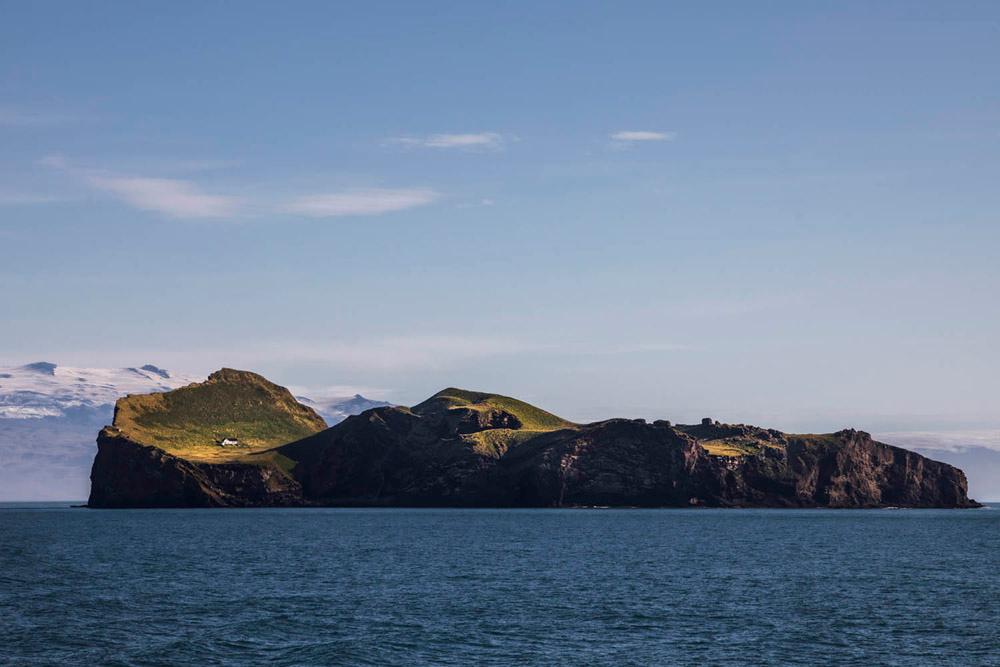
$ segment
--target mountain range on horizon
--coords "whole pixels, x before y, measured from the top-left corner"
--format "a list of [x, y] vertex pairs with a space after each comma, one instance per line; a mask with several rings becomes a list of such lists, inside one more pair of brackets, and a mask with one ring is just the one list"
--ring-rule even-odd
[[[20, 365], [0, 367], [0, 500], [80, 500], [88, 496], [90, 470], [96, 448], [94, 436], [99, 429], [112, 421], [115, 402], [124, 395], [169, 391], [205, 379], [200, 376], [169, 371], [152, 364], [130, 367], [110, 368], [66, 366], [46, 361], [37, 361]], [[391, 405], [384, 401], [371, 400], [359, 394], [343, 396], [297, 396], [298, 400], [314, 409], [330, 426], [369, 408]]]

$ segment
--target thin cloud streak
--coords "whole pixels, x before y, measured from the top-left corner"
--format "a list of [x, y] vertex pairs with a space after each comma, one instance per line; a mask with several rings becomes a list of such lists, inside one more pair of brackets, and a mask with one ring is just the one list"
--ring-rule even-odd
[[156, 212], [175, 218], [231, 218], [238, 214], [243, 203], [239, 198], [206, 193], [197, 184], [185, 180], [117, 174], [97, 170], [74, 167], [64, 156], [56, 154], [43, 157], [37, 161], [40, 165], [68, 173], [78, 178], [94, 189], [107, 193], [137, 209]]
[[628, 131], [619, 131], [611, 134], [611, 139], [617, 142], [645, 142], [668, 141], [674, 140], [677, 136], [675, 132], [649, 131], [639, 131], [632, 130]]
[[95, 188], [109, 193], [139, 209], [158, 212], [175, 218], [229, 218], [237, 214], [240, 206], [240, 200], [233, 197], [208, 194], [191, 182], [174, 179], [89, 174], [85, 180]]
[[409, 209], [430, 204], [440, 198], [440, 194], [429, 188], [415, 188], [393, 189], [378, 188], [373, 189], [317, 194], [300, 197], [292, 201], [284, 210], [293, 213], [317, 218], [351, 216], [369, 216]]
[[417, 147], [443, 149], [464, 149], [495, 150], [501, 148], [504, 143], [504, 138], [501, 134], [494, 132], [482, 132], [480, 133], [436, 134], [423, 137], [397, 137], [388, 139], [386, 143], [400, 145], [406, 147]]
[[[266, 213], [290, 213], [309, 217], [324, 218], [351, 216], [370, 216], [406, 210], [435, 202], [442, 196], [436, 190], [422, 187], [402, 188], [373, 188], [304, 195], [283, 200], [272, 200], [267, 205], [251, 207], [251, 202], [244, 198], [206, 192], [202, 187], [192, 181], [170, 178], [133, 175], [76, 167], [61, 155], [49, 155], [38, 160], [38, 164], [73, 175], [92, 188], [107, 193], [137, 209], [156, 212], [174, 218], [197, 219], [228, 219], [252, 214], [256, 216]], [[5, 202], [0, 197], [0, 206]]]

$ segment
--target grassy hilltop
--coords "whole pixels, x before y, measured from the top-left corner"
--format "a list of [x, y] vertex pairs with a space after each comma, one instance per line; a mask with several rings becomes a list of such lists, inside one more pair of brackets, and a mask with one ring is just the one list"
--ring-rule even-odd
[[415, 413], [422, 414], [443, 411], [470, 410], [480, 413], [501, 412], [513, 415], [520, 423], [520, 428], [538, 431], [546, 431], [574, 427], [575, 424], [520, 400], [500, 395], [453, 388], [447, 388], [410, 409]]
[[577, 425], [539, 408], [514, 398], [495, 394], [471, 391], [455, 388], [447, 388], [412, 408], [412, 412], [424, 416], [444, 416], [446, 420], [456, 424], [469, 424], [483, 429], [464, 429], [472, 432], [461, 433], [461, 439], [480, 455], [498, 458], [511, 448], [524, 443], [541, 434], [564, 429], [575, 429]]
[[[186, 459], [216, 463], [241, 460], [247, 455], [303, 438], [326, 428], [324, 420], [311, 409], [297, 402], [289, 391], [254, 373], [229, 369], [223, 369], [210, 375], [205, 382], [193, 384], [170, 392], [127, 396], [116, 403], [114, 426], [133, 441], [154, 446]], [[238, 440], [238, 446], [224, 447], [218, 444], [224, 437]]]

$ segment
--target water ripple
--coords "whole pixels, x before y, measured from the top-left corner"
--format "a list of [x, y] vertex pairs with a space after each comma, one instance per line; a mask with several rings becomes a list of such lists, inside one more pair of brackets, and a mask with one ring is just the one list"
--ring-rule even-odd
[[608, 665], [687, 664], [738, 665], [1000, 665], [1000, 513], [948, 511], [872, 512], [836, 511], [367, 510], [101, 511], [23, 508], [0, 510], [0, 665], [506, 665], [517, 664]]

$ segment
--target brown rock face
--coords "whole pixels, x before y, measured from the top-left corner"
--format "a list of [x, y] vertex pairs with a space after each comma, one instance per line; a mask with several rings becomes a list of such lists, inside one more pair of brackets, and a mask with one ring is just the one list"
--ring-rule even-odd
[[706, 455], [696, 442], [671, 429], [627, 420], [613, 420], [588, 426], [576, 431], [554, 433], [534, 447], [514, 450], [497, 470], [497, 491], [506, 490], [507, 502], [514, 505], [562, 506], [593, 505], [683, 506], [699, 494], [701, 466]]
[[101, 432], [92, 474], [91, 507], [366, 505], [375, 506], [500, 506], [551, 507], [596, 505], [662, 507], [973, 507], [962, 470], [874, 440], [866, 433], [850, 430], [824, 435], [796, 435], [745, 425], [728, 425], [709, 419], [698, 425], [674, 425], [669, 422], [616, 419], [590, 424], [573, 424], [512, 398], [450, 389], [413, 408], [379, 407], [295, 442], [229, 462], [192, 460], [137, 441], [112, 426]]
[[615, 420], [543, 433], [511, 448], [498, 458], [478, 454], [466, 445], [459, 430], [446, 433], [435, 419], [394, 408], [380, 408], [363, 414], [281, 450], [300, 461], [294, 472], [310, 501], [329, 504], [398, 505], [533, 506], [548, 507], [594, 505], [641, 506], [872, 507], [973, 507], [962, 471], [908, 451], [873, 441], [865, 432], [847, 431], [825, 436], [791, 436], [752, 427], [732, 427], [738, 437], [755, 437], [760, 430], [766, 444], [755, 453], [733, 457], [713, 456], [690, 434], [661, 422], [651, 425], [630, 420]]
[[866, 507], [889, 506], [924, 507], [960, 507], [977, 504], [967, 498], [967, 480], [963, 472], [949, 465], [932, 460], [907, 450], [874, 441], [867, 432], [845, 430], [834, 434], [835, 442], [817, 446], [806, 439], [792, 439], [786, 448], [789, 467], [796, 479], [796, 495], [815, 504], [833, 507]]

